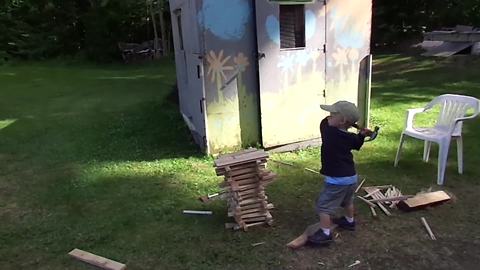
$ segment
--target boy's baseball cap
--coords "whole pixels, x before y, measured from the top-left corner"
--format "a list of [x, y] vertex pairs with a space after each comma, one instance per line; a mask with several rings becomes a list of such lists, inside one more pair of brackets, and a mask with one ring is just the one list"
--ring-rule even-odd
[[331, 105], [320, 105], [321, 109], [330, 112], [338, 113], [345, 117], [347, 121], [352, 122], [350, 123], [355, 123], [360, 119], [360, 115], [358, 110], [356, 106], [352, 103], [347, 101], [338, 101]]

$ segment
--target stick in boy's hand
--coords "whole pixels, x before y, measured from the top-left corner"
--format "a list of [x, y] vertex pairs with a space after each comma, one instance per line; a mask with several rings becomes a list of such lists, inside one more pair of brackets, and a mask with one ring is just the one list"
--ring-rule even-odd
[[373, 131], [367, 128], [362, 128], [357, 125], [358, 124], [354, 124], [351, 126], [359, 130], [361, 134], [365, 135], [366, 136], [370, 138], [364, 141], [366, 142], [375, 140], [377, 136], [379, 131], [379, 127], [377, 126], [376, 125]]

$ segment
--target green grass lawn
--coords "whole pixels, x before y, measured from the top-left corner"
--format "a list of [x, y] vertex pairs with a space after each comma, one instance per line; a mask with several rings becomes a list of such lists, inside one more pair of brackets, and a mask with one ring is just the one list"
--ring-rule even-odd
[[[394, 216], [372, 219], [366, 206], [358, 202], [358, 230], [354, 233], [340, 232], [335, 244], [325, 249], [305, 248], [299, 251], [288, 250], [284, 245], [302, 232], [306, 226], [317, 221], [312, 204], [323, 184], [321, 178], [301, 168], [319, 169], [319, 149], [315, 148], [292, 153], [274, 154], [272, 158], [297, 164], [300, 168], [287, 167], [271, 162], [269, 168], [279, 174], [277, 180], [267, 190], [269, 201], [275, 205], [273, 227], [252, 229], [248, 232], [233, 232], [224, 229], [224, 223], [229, 221], [224, 200], [202, 206], [197, 197], [215, 191], [222, 180], [214, 175], [213, 158], [203, 156], [194, 144], [171, 95], [175, 81], [173, 61], [167, 60], [148, 66], [112, 66], [70, 65], [59, 63], [28, 63], [0, 67], [0, 269], [93, 269], [68, 257], [67, 253], [75, 247], [126, 263], [129, 269], [343, 269], [358, 259], [362, 263], [355, 269], [475, 269], [480, 262], [480, 211], [477, 206], [480, 192], [480, 118], [464, 125], [465, 175], [456, 174], [455, 145], [451, 150], [444, 189], [455, 196], [454, 202], [426, 210], [408, 213], [394, 211]], [[407, 108], [420, 107], [439, 94], [452, 92], [480, 97], [480, 66], [478, 60], [464, 61], [386, 55], [375, 58], [372, 95], [372, 124], [381, 126], [381, 135], [356, 155], [359, 173], [367, 179], [367, 184], [394, 184], [406, 194], [413, 194], [429, 187], [436, 188], [436, 147], [428, 164], [421, 162], [423, 142], [407, 140], [399, 168], [393, 168], [393, 161]], [[426, 217], [437, 236], [437, 241], [430, 241], [419, 220], [422, 215]], [[213, 210], [213, 216], [184, 216], [182, 209]], [[432, 114], [419, 119], [424, 123], [431, 121]], [[264, 245], [253, 248], [250, 244], [263, 241]]]

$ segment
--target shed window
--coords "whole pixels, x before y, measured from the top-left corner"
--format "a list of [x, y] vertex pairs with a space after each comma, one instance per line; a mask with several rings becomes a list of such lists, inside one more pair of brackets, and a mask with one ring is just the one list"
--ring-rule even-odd
[[280, 5], [280, 48], [305, 48], [305, 14], [304, 5]]

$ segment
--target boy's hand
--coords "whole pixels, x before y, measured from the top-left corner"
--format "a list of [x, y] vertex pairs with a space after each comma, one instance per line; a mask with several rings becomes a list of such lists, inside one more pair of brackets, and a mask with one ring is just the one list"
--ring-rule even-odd
[[360, 134], [364, 135], [362, 136], [366, 136], [370, 137], [374, 132], [371, 130], [367, 128], [363, 128], [360, 130]]

